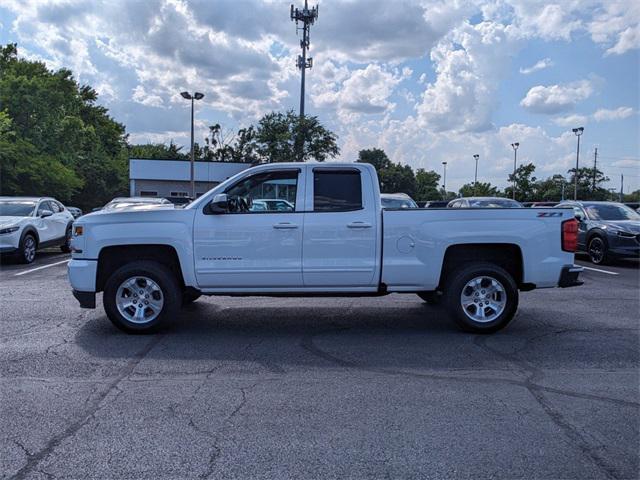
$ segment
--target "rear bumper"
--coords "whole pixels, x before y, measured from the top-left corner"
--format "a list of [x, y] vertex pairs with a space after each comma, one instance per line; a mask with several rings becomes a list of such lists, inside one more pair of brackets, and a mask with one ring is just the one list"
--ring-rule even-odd
[[74, 290], [72, 290], [73, 295], [79, 302], [81, 308], [85, 308], [92, 309], [96, 308], [96, 296], [95, 292], [85, 292]]
[[566, 265], [562, 268], [558, 284], [559, 287], [564, 288], [578, 286], [582, 285], [584, 282], [579, 279], [579, 275], [584, 271], [583, 267], [576, 265]]

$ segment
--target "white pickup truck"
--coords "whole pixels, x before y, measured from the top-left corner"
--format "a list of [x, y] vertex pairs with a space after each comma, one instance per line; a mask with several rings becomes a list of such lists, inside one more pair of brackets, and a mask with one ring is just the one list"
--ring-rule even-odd
[[464, 330], [487, 333], [507, 326], [517, 310], [519, 292], [538, 288], [578, 286], [581, 267], [573, 265], [578, 226], [572, 209], [416, 209], [382, 210], [377, 175], [372, 165], [356, 163], [273, 163], [250, 168], [228, 179], [183, 209], [159, 209], [152, 206], [97, 212], [79, 218], [74, 225], [68, 272], [74, 295], [84, 308], [95, 308], [96, 292], [103, 292], [103, 304], [108, 317], [118, 328], [131, 333], [153, 332], [177, 318], [178, 308], [202, 295], [281, 296], [378, 296], [393, 293], [415, 293], [428, 303], [442, 302]]

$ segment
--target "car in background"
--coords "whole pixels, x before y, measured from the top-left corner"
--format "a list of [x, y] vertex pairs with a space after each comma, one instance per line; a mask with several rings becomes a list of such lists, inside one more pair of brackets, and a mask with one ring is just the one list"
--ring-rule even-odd
[[467, 197], [463, 198], [455, 199], [449, 202], [447, 206], [449, 208], [523, 208], [522, 204], [514, 200], [501, 197]]
[[110, 210], [127, 208], [145, 205], [155, 205], [168, 208], [174, 208], [174, 204], [165, 198], [149, 197], [116, 197], [101, 208], [94, 209], [94, 211], [105, 210]]
[[449, 205], [449, 201], [441, 201], [437, 200], [435, 201], [428, 201], [425, 203], [423, 208], [445, 208]]
[[559, 202], [553, 201], [542, 201], [540, 202], [532, 202], [529, 206], [532, 208], [549, 208], [554, 207], [559, 204]]
[[419, 208], [418, 204], [408, 195], [404, 193], [383, 194], [384, 193], [380, 195], [381, 199], [382, 209], [415, 209]]
[[252, 204], [248, 211], [255, 212], [265, 211], [286, 212], [293, 212], [295, 209], [294, 205], [290, 202], [286, 200], [282, 199], [256, 199], [252, 200]]
[[72, 214], [74, 218], [77, 218], [83, 215], [83, 211], [80, 208], [67, 206], [66, 209]]
[[33, 263], [38, 249], [53, 246], [59, 246], [63, 252], [70, 252], [70, 243], [74, 217], [63, 204], [51, 197], [0, 197], [0, 253], [4, 255], [15, 255], [22, 263]]
[[615, 258], [626, 257], [638, 257], [640, 253], [640, 214], [622, 203], [599, 201], [564, 201], [556, 206], [564, 208], [569, 206], [573, 207], [575, 216], [579, 223], [578, 228], [578, 251], [586, 252], [589, 256], [592, 263], [597, 264], [605, 264]]
[[177, 207], [183, 207], [187, 205], [193, 200], [191, 197], [179, 196], [169, 196], [171, 197], [166, 197], [166, 201], [167, 200], [171, 203]]

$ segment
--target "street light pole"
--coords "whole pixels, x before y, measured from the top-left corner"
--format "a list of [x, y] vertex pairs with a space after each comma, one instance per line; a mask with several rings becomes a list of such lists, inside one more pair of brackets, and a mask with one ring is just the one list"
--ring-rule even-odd
[[512, 147], [514, 151], [514, 162], [513, 177], [512, 184], [513, 182], [512, 191], [512, 197], [514, 201], [516, 197], [516, 177], [517, 155], [517, 151], [519, 146], [519, 142], [516, 142], [511, 144]]
[[197, 92], [192, 95], [185, 91], [186, 92], [181, 92], [181, 96], [186, 99], [191, 101], [191, 137], [190, 160], [190, 178], [191, 198], [195, 200], [195, 189], [194, 166], [194, 100], [199, 100], [203, 98], [204, 94]]
[[477, 195], [477, 178], [478, 166], [479, 154], [474, 154], [473, 157], [475, 160], [475, 166], [474, 185], [474, 195]]
[[444, 200], [448, 199], [447, 198], [446, 183], [446, 170], [447, 162], [445, 161], [446, 162], [442, 162], [443, 168], [444, 166], [443, 182]]
[[578, 176], [579, 162], [580, 142], [580, 138], [584, 131], [584, 127], [580, 127], [572, 129], [573, 133], [577, 136], [577, 147], [576, 162], [576, 166], [574, 174], [574, 201], [577, 201]]

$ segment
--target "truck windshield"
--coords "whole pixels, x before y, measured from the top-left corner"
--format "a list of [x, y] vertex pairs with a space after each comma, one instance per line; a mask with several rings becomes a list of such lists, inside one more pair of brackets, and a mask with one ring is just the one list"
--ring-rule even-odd
[[13, 216], [20, 217], [31, 216], [35, 207], [35, 202], [25, 201], [0, 201], [0, 216]]
[[597, 220], [613, 221], [620, 220], [640, 220], [640, 214], [639, 214], [630, 208], [622, 204], [612, 203], [614, 204], [593, 204], [585, 205], [585, 209], [590, 219]]

